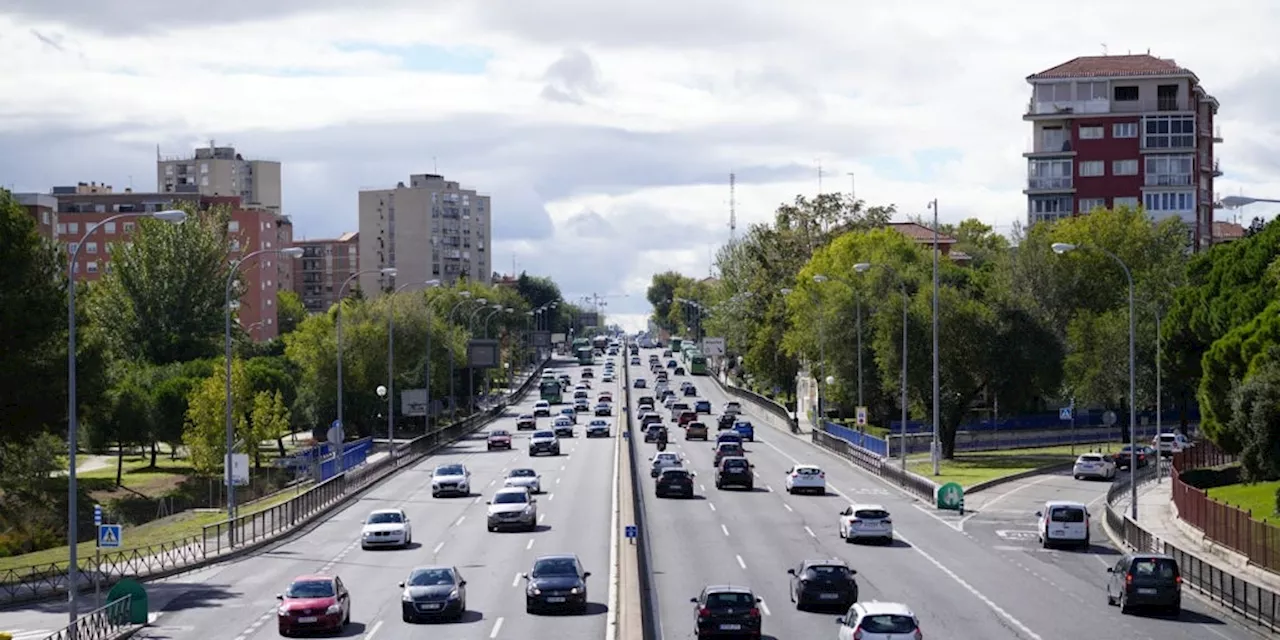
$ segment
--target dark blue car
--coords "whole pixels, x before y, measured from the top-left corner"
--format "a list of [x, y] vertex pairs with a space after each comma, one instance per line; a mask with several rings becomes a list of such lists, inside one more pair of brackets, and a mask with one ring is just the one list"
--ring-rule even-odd
[[739, 421], [734, 423], [734, 430], [745, 440], [752, 442], [754, 442], [754, 427], [752, 423], [748, 421]]

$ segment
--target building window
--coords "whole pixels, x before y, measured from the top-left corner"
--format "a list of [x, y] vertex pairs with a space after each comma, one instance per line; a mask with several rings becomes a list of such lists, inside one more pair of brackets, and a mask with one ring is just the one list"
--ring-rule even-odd
[[168, 176], [173, 176], [174, 174], [174, 167], [171, 165], [166, 165], [165, 170], [165, 175]]
[[1113, 175], [1118, 176], [1126, 176], [1137, 175], [1138, 171], [1138, 160], [1134, 159], [1128, 159], [1126, 160], [1119, 160], [1113, 161], [1112, 168]]
[[1099, 177], [1105, 175], [1105, 161], [1084, 161], [1079, 164], [1080, 177]]
[[135, 226], [135, 222], [122, 222], [123, 233], [133, 233]]
[[1029, 207], [1030, 211], [1033, 215], [1040, 214], [1068, 214], [1072, 213], [1073, 198], [1067, 197], [1047, 196], [1049, 197], [1034, 197], [1029, 199]]
[[69, 254], [74, 254], [78, 247], [78, 243], [72, 243], [67, 244], [67, 250]]
[[1031, 160], [1029, 164], [1029, 180], [1028, 184], [1030, 189], [1068, 189], [1072, 187], [1072, 160]]
[[98, 246], [96, 242], [88, 242], [85, 247], [88, 254], [98, 254]]
[[67, 231], [72, 234], [76, 234], [79, 233], [79, 224], [75, 222], [67, 223]]
[[1195, 128], [1194, 116], [1155, 116], [1144, 118], [1144, 130], [1143, 147], [1147, 149], [1167, 149], [1194, 148]]
[[201, 187], [202, 186], [206, 186], [205, 187], [209, 186], [209, 181], [208, 176], [202, 176], [200, 180]]
[[1145, 162], [1146, 168], [1144, 185], [1149, 186], [1188, 186], [1193, 184], [1193, 155], [1159, 155], [1147, 157]]
[[200, 166], [200, 170], [201, 174], [207, 174], [209, 171], [209, 166], [207, 162], [205, 163], [201, 163]]
[[1128, 122], [1124, 123], [1117, 123], [1113, 124], [1113, 138], [1121, 139], [1128, 138], [1136, 138], [1137, 136], [1138, 126], [1136, 122]]
[[60, 235], [67, 233], [67, 223], [58, 223], [56, 226], [56, 233]]
[[1079, 212], [1083, 214], [1090, 213], [1096, 209], [1105, 207], [1106, 203], [1105, 198], [1083, 198], [1079, 200]]
[[46, 210], [42, 212], [42, 224], [47, 226], [51, 223], [50, 216], [50, 212]]
[[1195, 196], [1194, 191], [1178, 191], [1174, 192], [1167, 192], [1147, 193], [1144, 197], [1145, 208], [1149, 211], [1158, 212], [1186, 212], [1193, 211], [1195, 207]]
[[116, 222], [112, 221], [114, 222], [109, 222], [105, 223], [104, 228], [104, 232], [108, 234], [112, 234], [116, 233]]
[[98, 263], [95, 261], [90, 261], [86, 263], [86, 271], [89, 273], [98, 273]]
[[106, 204], [98, 204], [94, 206], [94, 211], [98, 213], [106, 213]]
[[1036, 85], [1034, 90], [1036, 102], [1068, 102], [1072, 101], [1072, 87], [1070, 83], [1064, 82], [1058, 82], [1056, 83], [1046, 83]]
[[236, 233], [240, 231], [240, 222], [232, 220], [228, 224], [228, 232], [232, 233]]
[[1117, 197], [1113, 199], [1113, 208], [1127, 207], [1136, 208], [1139, 206], [1139, 199], [1136, 197]]
[[1079, 130], [1079, 135], [1080, 139], [1102, 139], [1105, 137], [1104, 128], [1101, 126], [1081, 126]]
[[1115, 86], [1113, 89], [1113, 101], [1120, 102], [1135, 102], [1139, 100], [1139, 88], [1136, 86]]
[[1076, 87], [1077, 100], [1083, 101], [1098, 100], [1106, 100], [1108, 95], [1108, 83], [1104, 81], [1095, 81], [1093, 82], [1081, 82], [1077, 83]]

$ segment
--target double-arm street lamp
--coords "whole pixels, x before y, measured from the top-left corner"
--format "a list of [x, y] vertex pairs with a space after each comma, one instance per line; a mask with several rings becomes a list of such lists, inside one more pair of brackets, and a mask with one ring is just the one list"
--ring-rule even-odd
[[[908, 382], [908, 323], [909, 303], [910, 299], [907, 290], [907, 284], [898, 271], [888, 264], [859, 263], [854, 265], [854, 271], [860, 274], [866, 272], [874, 266], [878, 266], [890, 272], [899, 280], [903, 301], [902, 320], [901, 394], [900, 400], [901, 408], [900, 437], [900, 462], [902, 469], [906, 469], [907, 459]], [[861, 352], [861, 335], [859, 335], [859, 352]], [[858, 378], [862, 378], [860, 369]]]
[[[420, 285], [427, 289], [441, 284], [437, 278], [420, 283], [413, 282], [402, 284], [389, 294], [388, 305], [388, 378], [386, 387], [388, 452], [392, 466], [396, 466], [396, 448], [394, 442], [394, 315], [395, 310], [394, 305], [396, 294], [409, 286]], [[429, 370], [430, 350], [429, 346], [430, 324], [429, 312], [426, 332], [428, 336], [427, 359], [427, 376], [425, 385], [429, 387]]]
[[[824, 411], [826, 375], [825, 363], [825, 339], [824, 334], [825, 318], [822, 314], [823, 308], [819, 304], [818, 339], [820, 350], [820, 373], [818, 381], [818, 422], [820, 429], [824, 425], [826, 416]], [[821, 284], [827, 282], [829, 278], [822, 274], [815, 274], [812, 279], [814, 283]], [[859, 342], [859, 351], [861, 347]]]
[[[467, 324], [469, 335], [476, 335], [475, 326], [476, 321], [479, 317], [481, 312], [486, 309], [500, 310], [504, 306], [496, 303], [491, 305], [479, 307], [472, 312], [468, 319]], [[475, 371], [469, 360], [467, 367], [468, 373], [468, 383], [469, 405], [471, 413], [475, 413], [476, 405], [474, 391]]]
[[386, 268], [363, 270], [352, 274], [344, 281], [339, 290], [337, 298], [338, 302], [336, 310], [337, 400], [337, 408], [338, 442], [332, 444], [335, 449], [336, 456], [335, 460], [336, 474], [345, 471], [344, 456], [345, 425], [344, 420], [343, 338], [343, 309], [346, 289], [348, 285], [361, 275], [372, 274], [378, 274], [388, 277], [396, 277], [397, 269], [393, 267]]
[[[450, 408], [451, 416], [456, 417], [456, 396], [455, 387], [456, 369], [454, 351], [451, 344], [448, 349], [449, 355], [449, 374]], [[455, 312], [471, 301], [472, 292], [464, 290], [458, 293], [463, 299], [456, 303], [447, 316], [448, 324], [452, 325]], [[485, 298], [480, 298], [473, 301], [483, 306], [487, 301]]]
[[76, 288], [75, 278], [78, 254], [87, 239], [105, 224], [124, 218], [139, 217], [153, 218], [174, 224], [186, 221], [187, 213], [180, 210], [165, 210], [157, 212], [131, 212], [112, 215], [92, 225], [74, 246], [70, 248], [67, 266], [68, 324], [68, 448], [69, 457], [68, 478], [68, 508], [67, 535], [69, 547], [68, 585], [69, 599], [69, 619], [72, 626], [78, 618], [78, 596], [79, 578], [78, 555], [78, 490], [77, 481], [78, 417], [76, 377], [77, 364], [76, 351], [77, 326], [76, 317]]
[[1130, 456], [1130, 488], [1131, 516], [1134, 521], [1138, 520], [1136, 471], [1137, 466], [1136, 423], [1136, 369], [1134, 292], [1134, 282], [1129, 268], [1119, 257], [1104, 248], [1093, 245], [1078, 245], [1058, 242], [1051, 245], [1052, 250], [1059, 255], [1081, 248], [1095, 250], [1109, 257], [1120, 266], [1126, 278], [1128, 285], [1129, 323], [1129, 401], [1130, 417], [1129, 434]]

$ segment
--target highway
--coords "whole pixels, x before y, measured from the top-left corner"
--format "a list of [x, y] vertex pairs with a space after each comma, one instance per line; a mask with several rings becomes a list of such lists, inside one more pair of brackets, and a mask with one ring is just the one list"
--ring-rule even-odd
[[[584, 439], [585, 416], [580, 417], [576, 438], [563, 440], [562, 456], [528, 458], [527, 432], [515, 432], [515, 416], [532, 411], [537, 389], [485, 430], [504, 427], [516, 435], [512, 451], [487, 452], [483, 433], [476, 434], [398, 474], [304, 533], [266, 552], [149, 586], [161, 615], [135, 638], [210, 640], [241, 640], [276, 637], [276, 597], [296, 575], [321, 572], [340, 576], [352, 593], [352, 622], [341, 637], [393, 640], [428, 636], [442, 640], [496, 638], [602, 639], [605, 634], [609, 582], [615, 452], [620, 429], [613, 429], [614, 438]], [[536, 616], [525, 613], [524, 582], [517, 575], [528, 571], [535, 556], [576, 552], [592, 576], [588, 581], [589, 611], [581, 616]], [[399, 583], [413, 566], [434, 564], [455, 565], [467, 581], [468, 612], [461, 623], [410, 624], [402, 621]], [[535, 533], [486, 532], [486, 499], [501, 484], [507, 470], [516, 466], [533, 468], [542, 474], [543, 494], [538, 497], [540, 528]], [[403, 550], [361, 550], [358, 539], [363, 519], [371, 510], [392, 507], [404, 508], [413, 524], [413, 546]], [[433, 468], [440, 463], [464, 463], [472, 473], [472, 498], [431, 498], [430, 479]], [[17, 620], [19, 613], [4, 613], [0, 628], [17, 628], [42, 622]], [[552, 364], [578, 378], [579, 366], [563, 359]], [[595, 390], [611, 388], [619, 398], [617, 384], [601, 385], [596, 378]], [[549, 426], [549, 419], [539, 418], [539, 426]]]
[[[903, 601], [919, 615], [924, 638], [1049, 640], [1076, 637], [1159, 640], [1220, 638], [1233, 640], [1257, 637], [1253, 632], [1227, 622], [1204, 603], [1187, 596], [1181, 619], [1122, 614], [1104, 601], [1105, 567], [1116, 551], [1097, 543], [1089, 552], [1037, 552], [1023, 539], [1010, 541], [993, 531], [1034, 529], [1034, 507], [1025, 514], [998, 513], [996, 509], [1021, 510], [1025, 505], [1014, 495], [961, 525], [959, 516], [944, 516], [847, 462], [765, 422], [755, 408], [743, 402], [747, 416], [756, 426], [757, 442], [745, 446], [758, 478], [755, 492], [715, 489], [711, 443], [683, 441], [683, 431], [670, 424], [675, 450], [687, 458], [686, 466], [698, 473], [698, 494], [694, 501], [653, 497], [652, 482], [646, 478], [644, 490], [663, 634], [667, 640], [693, 637], [693, 608], [689, 601], [707, 584], [750, 586], [763, 601], [765, 638], [835, 637], [838, 612], [798, 612], [790, 601], [788, 569], [807, 559], [843, 558], [857, 571], [862, 600]], [[881, 504], [892, 513], [897, 539], [892, 546], [848, 544], [837, 536], [837, 514], [851, 502]], [[786, 471], [795, 463], [815, 463], [826, 471], [829, 496], [790, 496], [783, 490]], [[717, 415], [729, 397], [709, 378], [672, 376], [673, 389], [686, 379], [694, 381], [701, 397], [711, 401]], [[653, 380], [646, 366], [630, 368], [630, 376]], [[1044, 500], [1029, 488], [1022, 499]], [[1107, 542], [1101, 531], [1094, 531], [1095, 543]], [[655, 452], [653, 445], [642, 445], [646, 458]], [[1101, 482], [1085, 491], [1105, 491]], [[653, 350], [640, 350], [643, 363]], [[642, 393], [632, 389], [633, 402]]]

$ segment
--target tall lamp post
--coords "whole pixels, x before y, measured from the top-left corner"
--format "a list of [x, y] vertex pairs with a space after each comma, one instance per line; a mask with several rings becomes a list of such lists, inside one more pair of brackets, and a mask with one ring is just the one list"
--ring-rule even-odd
[[1137, 466], [1136, 423], [1136, 368], [1134, 294], [1134, 282], [1128, 266], [1115, 254], [1101, 247], [1095, 245], [1079, 246], [1074, 244], [1057, 242], [1051, 245], [1052, 250], [1059, 255], [1081, 248], [1085, 248], [1095, 250], [1109, 257], [1120, 266], [1126, 278], [1128, 285], [1129, 323], [1129, 401], [1130, 417], [1129, 434], [1130, 456], [1130, 486], [1131, 516], [1133, 520], [1138, 521], [1136, 470]]
[[363, 270], [352, 274], [344, 281], [339, 290], [337, 298], [336, 320], [337, 392], [337, 422], [339, 434], [338, 442], [333, 443], [336, 455], [335, 462], [335, 473], [345, 472], [344, 453], [345, 426], [344, 419], [343, 335], [342, 313], [345, 297], [345, 292], [348, 285], [361, 275], [370, 274], [379, 274], [390, 277], [396, 277], [397, 269], [393, 267], [386, 268]]
[[908, 332], [909, 296], [907, 290], [906, 282], [894, 268], [886, 264], [874, 265], [870, 263], [859, 263], [854, 265], [855, 273], [864, 273], [874, 266], [879, 266], [891, 272], [899, 280], [903, 301], [902, 328], [901, 396], [900, 447], [899, 446], [901, 468], [905, 471], [907, 463], [908, 377]]
[[[227, 500], [227, 517], [230, 521], [236, 517], [237, 507], [234, 482], [232, 474], [235, 437], [233, 416], [232, 371], [232, 287], [241, 268], [251, 259], [264, 254], [276, 254], [292, 259], [301, 258], [305, 251], [299, 247], [278, 249], [260, 249], [247, 254], [231, 264], [225, 288], [224, 315], [225, 387], [225, 444], [224, 469]], [[229, 544], [235, 546], [235, 527], [231, 527], [228, 532]]]
[[[511, 313], [515, 310], [510, 307], [504, 308], [498, 305], [492, 313], [485, 317], [484, 323], [484, 334], [486, 339], [489, 339], [489, 322], [496, 314], [502, 312]], [[491, 390], [490, 379], [486, 376], [486, 384], [485, 389], [487, 393]], [[501, 347], [498, 351], [499, 357], [499, 363], [501, 363]]]
[[78, 618], [78, 588], [79, 578], [78, 555], [78, 501], [77, 468], [78, 430], [76, 337], [77, 337], [75, 277], [78, 253], [87, 239], [105, 224], [122, 218], [149, 217], [175, 224], [185, 222], [188, 213], [180, 210], [165, 210], [157, 212], [131, 212], [112, 215], [92, 225], [70, 251], [67, 264], [68, 330], [68, 507], [67, 534], [69, 549], [68, 583], [69, 587], [69, 619], [72, 626]]
[[934, 476], [940, 476], [940, 460], [941, 456], [939, 427], [940, 423], [940, 382], [939, 349], [939, 243], [938, 200], [934, 199], [927, 205], [933, 212], [933, 270], [932, 331], [933, 349], [932, 353], [933, 375], [933, 429], [931, 449], [932, 469]]
[[[456, 371], [454, 351], [450, 346], [449, 350], [449, 366], [450, 374], [449, 378], [450, 382], [449, 388], [450, 394], [450, 407], [451, 415], [456, 419], [456, 398], [455, 385]], [[455, 304], [447, 316], [448, 324], [452, 325], [455, 312], [471, 300], [472, 292], [464, 290], [458, 293], [464, 299]], [[474, 301], [482, 305], [486, 303], [486, 299], [480, 298]]]
[[[388, 452], [392, 466], [396, 466], [396, 448], [394, 442], [394, 315], [395, 310], [394, 305], [396, 295], [407, 287], [420, 284], [426, 288], [440, 285], [438, 278], [420, 283], [409, 282], [401, 285], [391, 292], [388, 299], [388, 378], [386, 387]], [[427, 359], [429, 368], [430, 351], [428, 346], [428, 352]], [[429, 323], [427, 329], [428, 341], [429, 339]], [[429, 386], [429, 376], [426, 384]]]
[[[474, 391], [474, 369], [468, 361], [468, 393], [469, 397], [468, 401], [471, 413], [475, 414], [476, 406]], [[472, 312], [468, 319], [467, 327], [470, 335], [475, 335], [475, 322], [479, 316], [480, 312], [487, 308], [494, 309], [501, 309], [503, 305], [497, 304], [479, 307]]]
[[[825, 415], [824, 410], [826, 374], [825, 367], [825, 345], [824, 318], [820, 317], [818, 323], [820, 354], [820, 374], [818, 377], [818, 428], [825, 431]], [[822, 274], [813, 275], [813, 282], [820, 284], [824, 283], [828, 281], [828, 277]], [[819, 306], [819, 314], [821, 317], [822, 311], [821, 306]]]
[[[431, 323], [435, 302], [444, 298], [444, 296], [437, 296], [436, 300], [427, 300], [427, 307], [426, 348], [426, 357], [424, 363], [424, 382], [426, 413], [424, 420], [424, 435], [430, 432], [431, 406], [432, 399], [431, 388], [431, 359], [432, 355], [431, 342]], [[437, 283], [431, 286], [440, 286], [440, 282], [436, 280], [429, 280], [428, 283]], [[459, 294], [465, 293], [464, 299], [469, 296], [470, 292], [464, 291]]]

